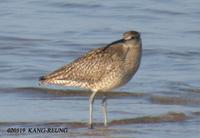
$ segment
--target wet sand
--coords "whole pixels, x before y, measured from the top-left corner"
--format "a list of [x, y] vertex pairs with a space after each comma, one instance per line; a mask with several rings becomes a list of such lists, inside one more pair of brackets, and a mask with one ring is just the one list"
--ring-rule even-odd
[[[156, 116], [147, 116], [134, 118], [130, 118], [118, 120], [113, 120], [110, 122], [108, 127], [104, 127], [102, 123], [96, 123], [94, 124], [95, 128], [90, 130], [91, 129], [87, 129], [87, 123], [81, 122], [0, 122], [0, 131], [2, 136], [9, 137], [17, 136], [22, 137], [30, 137], [30, 138], [39, 136], [42, 137], [72, 137], [119, 137], [117, 136], [121, 135], [124, 137], [129, 137], [129, 134], [131, 138], [135, 134], [140, 133], [131, 129], [131, 125], [134, 125], [139, 124], [144, 126], [148, 125], [150, 127], [155, 124], [160, 124], [164, 126], [165, 126], [165, 123], [171, 123], [171, 124], [179, 122], [184, 122], [191, 119], [192, 118], [199, 118], [200, 116], [199, 112], [195, 112], [188, 115], [187, 115], [183, 113], [169, 113]], [[67, 132], [63, 134], [62, 132], [58, 133], [49, 133], [33, 132], [31, 133], [27, 131], [25, 133], [21, 134], [22, 133], [9, 133], [7, 132], [8, 128], [26, 128], [26, 130], [30, 129], [29, 128], [33, 129], [44, 128], [67, 128]]]
[[[119, 111], [122, 109], [118, 109], [118, 112], [110, 111], [108, 115], [110, 118], [108, 127], [104, 127], [102, 121], [96, 120], [94, 122], [94, 129], [91, 130], [87, 128], [87, 117], [81, 122], [79, 116], [75, 116], [75, 121], [63, 121], [65, 120], [56, 121], [49, 118], [48, 121], [30, 121], [31, 118], [26, 121], [14, 120], [16, 121], [0, 121], [0, 128], [1, 136], [10, 137], [27, 137], [31, 138], [36, 137], [86, 137], [132, 137], [141, 133], [147, 133], [146, 130], [138, 130], [137, 128], [138, 124], [143, 129], [147, 127], [151, 129], [151, 126], [162, 125], [160, 126], [171, 125], [184, 124], [191, 121], [200, 119], [200, 112], [197, 110], [194, 111], [176, 112], [168, 110], [168, 111], [161, 113], [154, 109], [155, 113], [147, 115], [135, 115], [127, 111]], [[16, 88], [2, 89], [0, 90], [2, 95], [5, 94], [10, 96], [17, 94], [20, 98], [25, 99], [27, 103], [33, 100], [43, 100], [47, 101], [56, 100], [71, 100], [74, 104], [78, 100], [85, 101], [85, 106], [87, 106], [88, 97], [91, 93], [90, 91], [76, 90], [67, 90], [40, 88], [25, 87], [23, 88]], [[152, 94], [137, 92], [121, 92], [107, 92], [106, 94], [112, 102], [109, 102], [108, 106], [115, 107], [120, 105], [113, 104], [112, 100], [120, 100], [128, 102], [134, 100], [145, 101], [149, 103], [149, 104], [162, 106], [166, 105], [175, 106], [191, 106], [200, 104], [200, 99], [193, 100], [189, 98], [178, 96], [180, 97], [173, 97], [161, 95]], [[30, 129], [47, 128], [66, 128], [68, 129], [67, 133], [33, 133], [27, 132], [22, 134], [18, 133], [7, 133], [8, 128], [26, 128], [26, 130]], [[97, 98], [97, 102], [103, 95], [103, 93], [98, 93]], [[116, 113], [121, 115], [116, 119], [111, 117]], [[48, 108], [53, 105], [45, 104], [46, 108]], [[74, 110], [79, 110], [77, 108], [73, 110], [69, 109], [64, 110], [70, 110], [73, 114]], [[29, 110], [32, 112], [32, 108], [28, 109], [28, 105], [26, 110]], [[66, 118], [71, 117], [66, 114]], [[44, 113], [44, 109], [40, 111]], [[48, 116], [46, 116], [44, 120], [48, 118]], [[130, 103], [126, 106], [131, 106]], [[87, 110], [85, 116], [87, 116]]]

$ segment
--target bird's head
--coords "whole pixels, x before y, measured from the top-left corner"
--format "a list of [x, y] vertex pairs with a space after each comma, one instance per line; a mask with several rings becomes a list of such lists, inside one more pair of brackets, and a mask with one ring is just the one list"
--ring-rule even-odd
[[129, 31], [127, 33], [126, 31], [123, 35], [123, 38], [124, 42], [131, 43], [135, 45], [139, 45], [137, 44], [141, 45], [141, 42], [140, 33], [136, 31]]
[[123, 39], [126, 40], [139, 39], [140, 39], [140, 33], [136, 31], [127, 31], [129, 32], [125, 32], [123, 35]]

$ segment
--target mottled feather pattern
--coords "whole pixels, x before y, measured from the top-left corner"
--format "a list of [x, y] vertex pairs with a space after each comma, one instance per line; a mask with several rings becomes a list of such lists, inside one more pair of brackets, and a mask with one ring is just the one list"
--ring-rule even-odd
[[123, 39], [113, 42], [104, 47], [92, 50], [87, 53], [81, 57], [66, 65], [55, 71], [54, 72], [40, 78], [41, 83], [69, 86], [75, 86], [89, 89], [95, 91], [100, 91], [109, 90], [120, 86], [126, 83], [130, 80], [137, 70], [139, 66], [140, 62], [141, 54], [141, 44], [140, 37], [138, 33], [133, 31], [134, 32], [127, 32], [123, 35]]
[[[93, 92], [89, 99], [89, 118], [88, 127], [93, 128], [92, 122], [93, 118], [93, 105], [96, 93], [100, 91], [102, 92], [106, 92], [113, 89], [121, 86], [128, 82], [136, 72], [139, 67], [141, 58], [142, 49], [142, 45], [139, 32], [134, 31], [128, 31], [123, 34], [123, 38], [119, 40], [113, 42], [104, 47], [92, 50], [81, 57], [53, 72], [48, 75], [40, 77], [40, 82], [48, 84], [53, 84], [67, 86], [72, 86], [84, 88], [89, 89]], [[102, 101], [102, 106], [104, 117], [104, 125], [107, 126], [107, 119], [106, 98], [104, 97]]]
[[102, 80], [102, 77], [104, 77], [112, 72], [114, 72], [115, 68], [119, 68], [116, 66], [123, 66], [123, 62], [125, 58], [124, 53], [122, 46], [118, 45], [114, 45], [116, 46], [111, 46], [105, 50], [102, 48], [95, 49], [87, 53], [73, 62], [64, 66], [59, 69], [48, 75], [44, 76], [45, 79], [44, 79], [43, 83], [57, 84], [69, 86], [76, 86], [88, 88], [93, 87], [91, 86], [95, 87], [95, 84]]

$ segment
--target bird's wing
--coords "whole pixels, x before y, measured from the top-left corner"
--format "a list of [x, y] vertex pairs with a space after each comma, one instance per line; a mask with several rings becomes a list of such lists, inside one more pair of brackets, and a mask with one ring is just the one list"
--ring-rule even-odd
[[43, 81], [47, 80], [47, 82], [50, 80], [64, 80], [82, 82], [93, 83], [98, 81], [101, 80], [101, 77], [106, 74], [113, 70], [117, 63], [119, 65], [123, 63], [124, 57], [124, 52], [122, 46], [118, 45], [114, 45], [107, 48], [103, 48], [95, 49], [87, 53], [81, 57], [72, 62], [73, 63], [68, 64], [53, 72], [48, 75], [41, 77], [40, 80]]

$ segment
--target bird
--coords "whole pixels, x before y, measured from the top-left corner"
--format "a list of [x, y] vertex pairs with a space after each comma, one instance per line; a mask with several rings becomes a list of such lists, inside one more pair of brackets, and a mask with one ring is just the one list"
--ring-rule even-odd
[[[122, 38], [118, 40], [99, 48], [95, 48], [84, 54], [80, 57], [56, 70], [46, 75], [39, 77], [39, 82], [44, 85], [48, 84], [77, 87], [85, 89], [91, 90], [92, 93], [89, 98], [89, 115], [88, 128], [93, 129], [93, 105], [95, 96], [99, 91], [104, 93], [108, 92], [125, 84], [132, 78], [137, 71], [140, 65], [142, 54], [142, 41], [139, 32], [135, 31], [128, 31], [123, 34]], [[108, 127], [107, 110], [107, 100], [106, 96], [103, 96], [102, 101], [102, 107], [104, 119], [104, 125]]]

